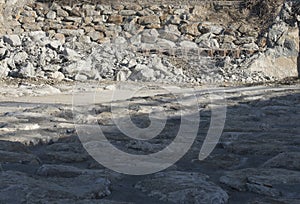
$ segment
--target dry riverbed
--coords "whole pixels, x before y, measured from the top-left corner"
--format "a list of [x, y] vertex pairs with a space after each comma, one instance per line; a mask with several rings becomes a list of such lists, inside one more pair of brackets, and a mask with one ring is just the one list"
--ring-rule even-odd
[[[0, 115], [0, 203], [106, 203], [110, 204], [129, 203], [245, 203], [253, 204], [258, 203], [300, 203], [300, 87], [300, 83], [247, 86], [222, 87], [200, 86], [193, 87], [189, 86], [178, 87], [174, 85], [163, 85], [147, 83], [83, 83], [67, 82], [42, 84], [37, 81], [16, 81], [8, 83], [1, 81]], [[98, 124], [110, 142], [119, 149], [130, 154], [145, 155], [160, 151], [170, 144], [178, 133], [181, 122], [180, 118], [195, 113], [196, 106], [200, 119], [196, 138], [188, 152], [177, 162], [162, 172], [141, 176], [131, 176], [112, 171], [95, 161], [84, 148], [78, 136], [77, 124]], [[163, 111], [168, 120], [165, 127], [158, 136], [146, 141], [127, 137], [114, 124], [112, 107], [122, 107], [117, 117], [122, 118], [129, 114], [132, 122], [139, 128], [147, 128], [150, 124], [148, 115], [155, 110], [154, 116], [160, 121]], [[202, 161], [198, 160], [199, 152], [211, 125], [215, 119], [212, 113], [219, 107], [226, 108], [226, 118], [221, 136], [212, 153]], [[185, 108], [178, 101], [178, 97], [184, 101]], [[124, 107], [129, 102], [129, 109]]]

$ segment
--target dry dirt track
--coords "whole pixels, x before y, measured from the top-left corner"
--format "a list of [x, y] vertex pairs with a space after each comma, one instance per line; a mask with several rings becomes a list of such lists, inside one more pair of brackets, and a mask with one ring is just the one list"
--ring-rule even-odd
[[[0, 101], [0, 161], [1, 165], [0, 182], [0, 203], [174, 203], [300, 203], [300, 129], [299, 125], [300, 113], [300, 84], [290, 85], [215, 88], [211, 87], [184, 87], [180, 88], [170, 85], [126, 83], [118, 84], [87, 84], [35, 85], [24, 82], [18, 85], [2, 85]], [[178, 132], [180, 117], [189, 115], [197, 104], [200, 115], [200, 122], [196, 139], [189, 151], [183, 158], [163, 172], [144, 176], [128, 176], [111, 171], [96, 162], [82, 146], [75, 128], [75, 124], [98, 124], [112, 144], [127, 153], [145, 155], [162, 150], [172, 141]], [[120, 110], [120, 119], [129, 113], [133, 122], [140, 128], [145, 128], [150, 125], [148, 115], [155, 109], [157, 120], [161, 119], [161, 112], [165, 112], [168, 119], [164, 129], [158, 136], [148, 141], [139, 141], [125, 136], [113, 123], [111, 104], [123, 108], [129, 100], [130, 104], [128, 111]], [[199, 152], [212, 121], [213, 104], [224, 100], [212, 101], [222, 93], [225, 97], [227, 110], [224, 130], [214, 151], [203, 161], [198, 160]], [[175, 98], [183, 96], [187, 106], [182, 109]], [[121, 90], [112, 104], [111, 95], [114, 90]], [[131, 94], [137, 87], [142, 88], [132, 98]], [[193, 96], [197, 97], [198, 104], [193, 103]], [[177, 93], [172, 95], [170, 91]]]

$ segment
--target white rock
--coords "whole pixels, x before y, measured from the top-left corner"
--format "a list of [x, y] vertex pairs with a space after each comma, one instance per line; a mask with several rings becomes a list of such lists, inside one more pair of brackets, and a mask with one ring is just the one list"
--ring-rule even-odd
[[25, 51], [21, 51], [23, 52], [20, 52], [16, 54], [15, 54], [13, 58], [15, 63], [18, 64], [24, 63], [28, 57], [28, 55]]
[[181, 43], [180, 41], [180, 46], [185, 49], [197, 49], [198, 47], [196, 43], [189, 41], [182, 41]]
[[55, 79], [59, 81], [61, 81], [65, 78], [64, 74], [58, 71], [55, 72], [51, 74], [51, 78]]
[[81, 55], [76, 52], [76, 51], [69, 48], [65, 48], [63, 52], [63, 53], [66, 57], [67, 59], [71, 61], [75, 61], [80, 60], [81, 56]]
[[28, 34], [30, 38], [34, 41], [38, 41], [41, 40], [41, 39], [46, 37], [46, 33], [43, 31], [33, 31]]
[[116, 80], [119, 81], [126, 81], [128, 79], [132, 72], [127, 68], [123, 68], [117, 73]]
[[27, 77], [33, 77], [35, 73], [35, 68], [29, 61], [25, 66], [21, 68], [19, 72], [22, 76]]
[[21, 46], [22, 44], [22, 43], [19, 36], [17, 35], [4, 35], [3, 38], [4, 42], [5, 42], [12, 46]]
[[159, 35], [159, 34], [156, 29], [146, 29], [148, 30], [144, 30], [141, 35], [141, 39], [143, 43], [155, 43]]
[[49, 19], [55, 19], [56, 17], [56, 12], [55, 11], [51, 11], [51, 10], [47, 13], [46, 17]]

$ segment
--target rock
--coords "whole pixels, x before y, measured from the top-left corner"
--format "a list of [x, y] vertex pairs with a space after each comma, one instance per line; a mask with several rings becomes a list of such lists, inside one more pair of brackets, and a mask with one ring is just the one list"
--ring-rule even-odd
[[50, 78], [54, 79], [58, 81], [62, 81], [65, 77], [64, 74], [58, 71], [54, 71], [56, 72], [51, 73]]
[[58, 33], [57, 32], [54, 36], [54, 38], [60, 41], [62, 45], [63, 44], [65, 43], [65, 38], [64, 34]]
[[198, 47], [196, 43], [189, 41], [181, 41], [179, 44], [181, 48], [189, 50], [190, 49], [197, 49]]
[[82, 29], [75, 29], [77, 30], [69, 29], [58, 29], [58, 30], [57, 32], [64, 35], [69, 36], [79, 36], [84, 35], [84, 30]]
[[281, 168], [293, 170], [300, 170], [300, 153], [298, 152], [283, 152], [285, 153], [281, 153], [267, 161], [262, 165], [262, 167], [267, 168], [267, 167], [272, 168]]
[[130, 74], [130, 79], [134, 81], [140, 80], [143, 81], [150, 81], [155, 80], [155, 75], [154, 70], [145, 65], [138, 64], [136, 66], [132, 72], [131, 76]]
[[259, 50], [259, 48], [257, 44], [253, 42], [254, 43], [244, 44], [242, 47], [249, 50]]
[[0, 48], [0, 59], [4, 58], [8, 51], [6, 48]]
[[53, 40], [55, 41], [51, 41], [50, 44], [49, 44], [52, 49], [57, 50], [62, 46], [62, 43], [58, 40]]
[[22, 44], [22, 43], [18, 35], [4, 35], [3, 37], [3, 41], [7, 43], [12, 46], [21, 46]]
[[132, 72], [127, 68], [123, 68], [117, 73], [116, 78], [116, 80], [119, 81], [126, 81], [130, 76]]
[[[1, 172], [0, 177], [1, 186], [0, 189], [0, 203], [21, 203], [25, 201], [32, 203], [40, 203], [38, 202], [48, 203], [52, 201], [53, 203], [57, 203], [57, 201], [65, 199], [71, 200], [70, 204], [71, 203], [76, 203], [75, 200], [92, 199], [100, 199], [110, 194], [109, 188], [110, 184], [109, 180], [105, 179], [105, 176], [100, 174], [96, 175], [81, 175], [77, 177], [73, 178], [66, 178], [62, 179], [58, 178], [52, 178], [50, 179], [41, 177], [33, 176], [29, 176], [24, 173], [12, 171]], [[86, 203], [90, 203], [89, 201]]]
[[89, 32], [88, 35], [93, 41], [97, 41], [97, 40], [105, 38], [104, 37], [104, 33], [96, 31], [91, 31], [93, 32]]
[[113, 23], [118, 25], [122, 24], [123, 20], [123, 19], [122, 15], [111, 15], [107, 20], [108, 23]]
[[86, 81], [88, 78], [86, 75], [78, 73], [79, 74], [76, 74], [74, 79], [77, 81]]
[[53, 165], [45, 164], [43, 165], [37, 169], [36, 174], [40, 176], [49, 177], [62, 177], [69, 178], [76, 177], [82, 174], [83, 172], [84, 171], [75, 167], [62, 165]]
[[65, 48], [63, 52], [63, 53], [67, 60], [68, 59], [70, 61], [79, 61], [81, 59], [81, 55], [79, 54], [74, 50], [69, 48]]
[[176, 203], [193, 203], [197, 204], [218, 203], [226, 203], [229, 197], [226, 192], [216, 185], [208, 180], [208, 176], [198, 173], [183, 172], [175, 171], [169, 172], [157, 173], [152, 176], [144, 180], [138, 182], [135, 187], [146, 193], [150, 196], [154, 196], [164, 201], [170, 201]]
[[[258, 58], [253, 61], [248, 68], [251, 72], [261, 72], [265, 74], [266, 76], [273, 77], [280, 79], [286, 78], [287, 77], [298, 76], [297, 65], [295, 62], [296, 59], [297, 61], [297, 57], [288, 57], [280, 55], [279, 56], [274, 53], [270, 52], [268, 54], [268, 52], [263, 54], [259, 54]], [[271, 64], [272, 66], [269, 65]]]
[[151, 16], [143, 16], [138, 19], [138, 23], [142, 25], [158, 25], [160, 24], [160, 20], [158, 16], [154, 15], [149, 15]]
[[51, 10], [47, 13], [46, 17], [49, 19], [53, 19], [52, 20], [56, 19], [56, 12]]
[[139, 5], [135, 3], [132, 3], [125, 6], [125, 8], [129, 10], [139, 11], [142, 10], [142, 6]]
[[19, 142], [14, 142], [2, 140], [0, 142], [0, 150], [5, 151], [19, 153], [30, 153], [30, 152], [27, 147], [23, 144]]
[[247, 191], [267, 196], [276, 197], [285, 197], [291, 194], [291, 193], [295, 195], [299, 195], [299, 189], [294, 187], [300, 184], [300, 172], [282, 169], [269, 169], [259, 168], [255, 169], [250, 167], [249, 169], [245, 169], [228, 172], [226, 175], [221, 177], [219, 181], [223, 183], [234, 189], [241, 191]]
[[7, 60], [0, 60], [0, 79], [3, 78], [7, 77], [9, 74], [10, 70], [8, 66]]
[[28, 34], [30, 38], [34, 41], [39, 41], [44, 38], [46, 38], [46, 33], [43, 31], [30, 31], [32, 32], [28, 32], [30, 33]]
[[158, 39], [156, 43], [159, 47], [159, 48], [163, 49], [167, 51], [171, 51], [171, 49], [176, 47], [176, 44], [174, 42], [164, 39]]
[[67, 22], [81, 23], [82, 22], [82, 18], [81, 17], [77, 17], [69, 16], [67, 17], [66, 17], [63, 19]]
[[68, 17], [69, 15], [69, 13], [63, 9], [60, 8], [56, 10], [57, 16], [60, 17]]
[[119, 14], [122, 16], [131, 16], [135, 15], [137, 11], [133, 10], [123, 10], [119, 11]]
[[156, 29], [147, 29], [143, 31], [141, 35], [141, 41], [144, 43], [155, 43], [159, 35], [159, 34]]
[[198, 29], [198, 23], [195, 23], [191, 24], [186, 24], [181, 26], [180, 29], [181, 33], [184, 34], [188, 34], [193, 36], [197, 36], [201, 34]]
[[85, 35], [84, 36], [80, 36], [78, 40], [80, 44], [81, 43], [84, 44], [88, 44], [92, 42], [90, 37]]
[[31, 64], [33, 63], [27, 62], [25, 66], [22, 66], [20, 70], [19, 69], [19, 74], [24, 77], [34, 77], [35, 75], [35, 67]]
[[16, 64], [20, 65], [24, 63], [25, 63], [26, 59], [28, 58], [28, 54], [26, 52], [22, 51], [23, 52], [19, 52], [14, 55], [13, 59], [15, 63]]
[[89, 157], [89, 155], [82, 153], [70, 152], [65, 151], [61, 152], [49, 152], [45, 153], [45, 157], [46, 157], [53, 162], [62, 162], [66, 163], [81, 162], [86, 161]]
[[0, 162], [3, 163], [16, 163], [27, 164], [38, 165], [40, 162], [39, 158], [36, 156], [32, 154], [21, 152], [12, 152], [0, 150]]

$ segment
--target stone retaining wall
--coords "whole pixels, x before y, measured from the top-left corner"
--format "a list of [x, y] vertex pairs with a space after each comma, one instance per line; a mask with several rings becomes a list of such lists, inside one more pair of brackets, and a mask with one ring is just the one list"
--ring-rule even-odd
[[[155, 50], [179, 50], [184, 58], [182, 68], [178, 67], [177, 72], [184, 72], [180, 78], [190, 78], [186, 82], [197, 81], [202, 82], [211, 68], [215, 66], [220, 68], [211, 71], [211, 77], [216, 81], [244, 81], [253, 82], [253, 73], [256, 81], [265, 80], [275, 77], [283, 77], [253, 66], [253, 59], [258, 58], [270, 48], [274, 39], [269, 38], [272, 33], [264, 33], [259, 26], [254, 26], [247, 19], [247, 8], [232, 6], [232, 8], [224, 8], [220, 10], [217, 4], [178, 5], [162, 4], [153, 5], [130, 3], [132, 4], [100, 4], [78, 3], [71, 6], [60, 3], [43, 3], [31, 0], [26, 1], [2, 1], [0, 5], [3, 14], [1, 21], [2, 26], [1, 31], [4, 35], [0, 44], [2, 71], [3, 75], [23, 77], [27, 76], [54, 77], [76, 79], [98, 79], [103, 78], [120, 79], [120, 74], [123, 80], [131, 79], [136, 80], [144, 79], [146, 80], [171, 78], [175, 76], [166, 73], [174, 71], [178, 63], [168, 56], [146, 56], [154, 58], [160, 58], [167, 65], [159, 68], [159, 73], [154, 74], [157, 70], [152, 71], [146, 70], [145, 66], [149, 66], [151, 60], [147, 59], [147, 63], [141, 63], [145, 74], [134, 74], [139, 63], [138, 56], [142, 59], [145, 53], [136, 54], [136, 50], [150, 51]], [[256, 55], [239, 55], [237, 59], [224, 55], [224, 58], [207, 60], [195, 53], [187, 54], [190, 50], [200, 49], [229, 51], [236, 50], [249, 50]], [[114, 52], [105, 65], [95, 69], [95, 63], [90, 54], [94, 53], [98, 58], [98, 64], [106, 61], [105, 57], [95, 53], [95, 50], [105, 50], [109, 52], [106, 47], [116, 47]], [[287, 45], [286, 41], [291, 41], [288, 35], [284, 34], [283, 44], [277, 45], [283, 47], [283, 52], [287, 53], [284, 49], [293, 50], [292, 55], [299, 49], [291, 43]], [[79, 67], [89, 67], [96, 70], [94, 74], [85, 74], [91, 70], [84, 69], [84, 77], [78, 73]], [[197, 66], [192, 69], [190, 61], [198, 55], [196, 62]], [[117, 73], [126, 68], [125, 72], [121, 74]], [[170, 52], [160, 54], [170, 55]], [[130, 60], [136, 62], [130, 65]], [[296, 65], [291, 65], [292, 70]], [[90, 58], [91, 62], [85, 61]], [[158, 67], [156, 62], [153, 66]]]

